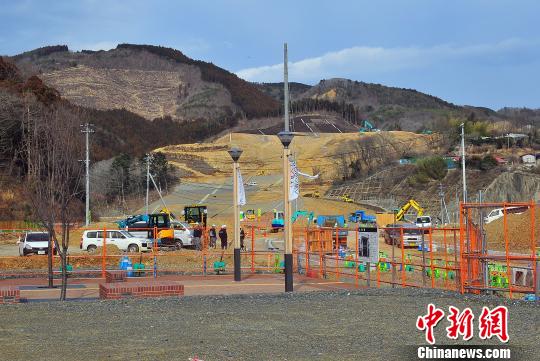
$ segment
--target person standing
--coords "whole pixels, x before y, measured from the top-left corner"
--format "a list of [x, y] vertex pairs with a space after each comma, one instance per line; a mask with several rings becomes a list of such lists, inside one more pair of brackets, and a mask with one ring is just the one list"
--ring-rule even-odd
[[209, 247], [216, 249], [217, 233], [216, 226], [217, 225], [213, 224], [209, 231]]
[[240, 228], [240, 249], [244, 251], [246, 250], [244, 243], [245, 236], [245, 232], [243, 228]]
[[228, 238], [227, 234], [226, 225], [222, 225], [222, 226], [219, 232], [219, 236], [221, 243], [221, 249], [223, 250], [227, 249], [228, 245]]
[[196, 250], [200, 251], [201, 249], [201, 244], [202, 230], [199, 224], [197, 223], [194, 229], [193, 234], [193, 243], [195, 247]]

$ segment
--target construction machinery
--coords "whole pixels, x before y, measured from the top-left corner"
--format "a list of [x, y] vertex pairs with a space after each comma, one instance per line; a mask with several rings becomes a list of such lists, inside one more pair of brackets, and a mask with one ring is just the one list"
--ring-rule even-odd
[[365, 211], [363, 210], [358, 210], [352, 213], [351, 213], [348, 219], [350, 222], [361, 223], [376, 223], [376, 218], [375, 216], [367, 215]]
[[320, 198], [320, 192], [318, 191], [316, 191], [312, 193], [307, 193], [303, 195], [304, 197], [319, 198]]
[[411, 199], [403, 205], [396, 214], [396, 221], [400, 221], [403, 220], [405, 215], [411, 207], [415, 209], [417, 211], [417, 215], [418, 217], [423, 216], [424, 212], [424, 209], [413, 199]]
[[247, 210], [246, 210], [244, 215], [247, 220], [256, 220], [257, 218], [257, 214], [255, 210], [256, 209], [249, 209]]
[[366, 132], [370, 132], [379, 131], [368, 119], [364, 119], [362, 123], [362, 127], [360, 127], [359, 132], [364, 133]]
[[349, 195], [347, 194], [345, 194], [340, 197], [341, 200], [347, 203], [353, 203], [353, 199], [349, 197]]
[[118, 227], [127, 231], [137, 237], [155, 239], [158, 247], [163, 247], [179, 249], [183, 247], [192, 245], [192, 235], [188, 225], [177, 221], [170, 212], [162, 212], [153, 214], [142, 214], [128, 217], [123, 220], [117, 221]]
[[307, 225], [309, 226], [313, 220], [314, 218], [314, 212], [305, 211], [303, 210], [298, 210], [300, 211], [295, 211], [291, 218], [292, 223], [296, 222], [297, 219], [301, 217], [305, 217], [306, 218], [308, 222]]
[[284, 228], [284, 212], [282, 211], [277, 211], [275, 208], [273, 211], [273, 218], [271, 223], [272, 231], [273, 232], [278, 232], [279, 230]]
[[196, 223], [200, 224], [205, 228], [207, 224], [207, 206], [201, 205], [191, 205], [189, 206], [185, 206], [184, 209], [183, 214], [185, 222], [186, 222], [192, 225]]

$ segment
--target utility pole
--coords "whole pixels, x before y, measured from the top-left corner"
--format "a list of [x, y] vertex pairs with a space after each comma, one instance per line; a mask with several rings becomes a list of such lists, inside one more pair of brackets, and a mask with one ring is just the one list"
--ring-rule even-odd
[[[441, 220], [443, 225], [451, 222], [446, 204], [445, 199], [444, 189], [442, 183], [440, 183], [439, 188], [439, 193], [441, 204]], [[446, 223], [445, 221], [446, 218]]]
[[439, 186], [440, 205], [440, 209], [441, 223], [443, 225], [445, 224], [444, 219], [444, 211], [443, 209], [444, 195], [442, 183], [440, 183]]
[[466, 203], [467, 201], [467, 192], [466, 179], [466, 175], [465, 148], [465, 138], [464, 127], [464, 123], [461, 123], [461, 138], [462, 168], [462, 174], [463, 194], [463, 202]]
[[145, 200], [146, 214], [149, 214], [149, 195], [150, 175], [150, 164], [152, 157], [153, 156], [149, 153], [147, 154], [146, 155], [146, 161], [147, 165], [146, 174], [146, 198]]
[[85, 167], [86, 168], [85, 173], [85, 194], [86, 192], [85, 199], [85, 226], [89, 226], [90, 222], [90, 191], [89, 168], [90, 164], [89, 153], [89, 134], [94, 132], [92, 128], [93, 124], [86, 123], [80, 127], [83, 127], [80, 132], [85, 133], [86, 148]]

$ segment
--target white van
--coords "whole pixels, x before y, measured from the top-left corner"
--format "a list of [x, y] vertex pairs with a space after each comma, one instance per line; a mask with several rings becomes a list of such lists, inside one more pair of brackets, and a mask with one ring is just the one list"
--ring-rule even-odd
[[[122, 230], [111, 230], [107, 231], [105, 244], [114, 245], [123, 251], [132, 252], [141, 252], [150, 251], [152, 248], [152, 241], [145, 238], [137, 237], [126, 231]], [[103, 230], [85, 230], [83, 233], [80, 245], [80, 249], [86, 250], [91, 253], [96, 251], [97, 247], [103, 247]]]

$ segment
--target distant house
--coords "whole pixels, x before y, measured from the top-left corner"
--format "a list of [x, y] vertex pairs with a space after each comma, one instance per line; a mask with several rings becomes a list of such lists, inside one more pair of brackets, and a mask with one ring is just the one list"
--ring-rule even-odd
[[444, 160], [446, 164], [448, 170], [457, 168], [457, 163], [454, 159], [454, 157], [443, 157]]
[[495, 156], [494, 159], [496, 160], [499, 165], [503, 165], [508, 163], [509, 162], [505, 159], [501, 157], [497, 156]]
[[506, 138], [519, 139], [524, 139], [528, 137], [526, 134], [513, 133], [509, 133], [505, 135]]
[[412, 164], [416, 163], [416, 159], [411, 157], [407, 157], [399, 159], [399, 164], [402, 165], [408, 164]]
[[536, 163], [536, 156], [533, 154], [526, 154], [522, 156], [521, 155], [521, 159], [523, 163], [523, 164], [528, 165], [535, 165]]

